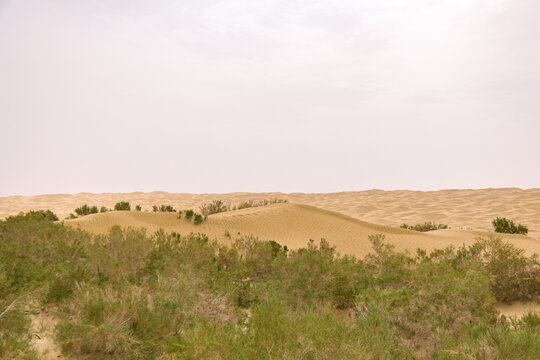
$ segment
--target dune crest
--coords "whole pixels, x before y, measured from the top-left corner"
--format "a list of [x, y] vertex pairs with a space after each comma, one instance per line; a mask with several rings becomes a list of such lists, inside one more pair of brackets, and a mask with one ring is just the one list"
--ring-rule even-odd
[[[203, 224], [197, 225], [182, 218], [178, 220], [176, 213], [126, 212], [121, 211], [90, 215], [71, 220], [66, 220], [64, 224], [96, 233], [105, 233], [114, 225], [119, 225], [124, 228], [130, 227], [145, 228], [150, 232], [160, 229], [186, 234], [192, 232], [205, 233], [212, 239], [228, 244], [238, 235], [253, 235], [262, 240], [274, 240], [293, 249], [304, 247], [311, 238], [317, 242], [323, 237], [337, 248], [338, 253], [363, 257], [371, 251], [371, 244], [367, 236], [375, 234], [384, 234], [387, 242], [393, 244], [398, 251], [407, 250], [414, 252], [418, 247], [429, 251], [438, 248], [443, 248], [450, 245], [459, 246], [463, 244], [472, 244], [476, 237], [490, 235], [486, 232], [459, 230], [441, 230], [423, 233], [362, 221], [349, 216], [303, 204], [286, 203], [226, 212], [209, 216]], [[522, 235], [503, 235], [504, 239], [523, 249], [528, 253], [540, 252], [540, 242]]]

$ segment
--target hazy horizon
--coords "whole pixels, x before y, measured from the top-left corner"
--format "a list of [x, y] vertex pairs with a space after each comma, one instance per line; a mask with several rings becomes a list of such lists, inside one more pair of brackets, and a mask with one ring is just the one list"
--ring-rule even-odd
[[0, 196], [75, 193], [119, 193], [159, 191], [178, 193], [281, 192], [330, 192], [370, 190], [420, 190], [519, 187], [540, 188], [540, 41], [539, 2], [531, 0], [385, 1], [365, 0], [239, 1], [136, 1], [0, 0]]

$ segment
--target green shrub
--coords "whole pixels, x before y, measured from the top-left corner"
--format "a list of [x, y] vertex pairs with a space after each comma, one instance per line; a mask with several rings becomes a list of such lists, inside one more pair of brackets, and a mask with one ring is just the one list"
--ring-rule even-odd
[[297, 312], [290, 308], [277, 297], [273, 296], [253, 307], [251, 319], [241, 326], [212, 324], [207, 321], [200, 321], [177, 340], [171, 342], [168, 350], [180, 359], [325, 359], [412, 359], [412, 355], [406, 348], [390, 336], [383, 337], [377, 332], [373, 332], [374, 327], [366, 328], [360, 325], [349, 325], [346, 320], [335, 315], [327, 308], [307, 308]]
[[520, 223], [516, 226], [514, 222], [505, 218], [500, 218], [498, 217], [492, 221], [493, 226], [495, 232], [502, 233], [517, 234], [521, 234], [525, 235], [528, 234], [528, 228]]
[[220, 200], [214, 200], [210, 203], [202, 203], [200, 206], [201, 213], [205, 216], [227, 211], [230, 209]]
[[79, 207], [74, 210], [78, 217], [79, 216], [86, 216], [86, 215], [98, 213], [98, 208], [97, 206], [93, 206], [91, 207], [86, 204], [83, 205]]
[[517, 248], [511, 244], [503, 241], [500, 237], [492, 236], [486, 239], [477, 238], [475, 244], [468, 249], [468, 256], [472, 259], [476, 259], [481, 262], [482, 266], [490, 275], [492, 289], [496, 298], [500, 301], [510, 302], [519, 300], [524, 301], [537, 300], [540, 296], [540, 265], [537, 256], [525, 257], [523, 249]]
[[128, 202], [123, 201], [115, 204], [114, 210], [119, 211], [130, 211], [131, 209], [130, 203]]
[[176, 212], [176, 210], [170, 205], [163, 205], [159, 206], [153, 205], [153, 212]]
[[140, 212], [142, 209], [140, 205], [136, 205], [135, 210]]
[[73, 288], [74, 284], [68, 279], [59, 278], [57, 277], [50, 283], [44, 298], [44, 303], [53, 303], [53, 302], [57, 303], [69, 297], [73, 294]]
[[100, 211], [101, 213], [108, 212], [109, 210], [107, 207], [103, 206], [101, 206]]
[[400, 228], [417, 231], [422, 232], [432, 231], [442, 229], [448, 229], [448, 225], [444, 224], [436, 224], [433, 222], [426, 222], [422, 224], [417, 224], [412, 226], [405, 224], [400, 225]]
[[[4, 299], [0, 299], [0, 359], [39, 359], [32, 343], [34, 336], [31, 332], [31, 321], [29, 316], [23, 312], [17, 304], [13, 303], [6, 303]], [[15, 307], [8, 307], [15, 305]]]
[[195, 213], [193, 217], [194, 221], [194, 224], [197, 225], [202, 223], [203, 221], [203, 216], [200, 214]]
[[254, 207], [265, 206], [270, 204], [281, 203], [286, 203], [289, 201], [285, 199], [272, 198], [274, 199], [266, 199], [258, 201], [252, 200], [244, 201], [237, 205], [235, 208], [239, 210], [241, 209]]
[[36, 211], [30, 211], [25, 213], [21, 212], [15, 216], [10, 216], [6, 218], [6, 221], [19, 222], [24, 222], [31, 221], [35, 222], [48, 221], [57, 221], [59, 220], [55, 213], [49, 210], [38, 210]]
[[195, 212], [193, 210], [189, 209], [190, 210], [185, 210], [183, 211], [187, 220], [189, 220], [194, 216]]

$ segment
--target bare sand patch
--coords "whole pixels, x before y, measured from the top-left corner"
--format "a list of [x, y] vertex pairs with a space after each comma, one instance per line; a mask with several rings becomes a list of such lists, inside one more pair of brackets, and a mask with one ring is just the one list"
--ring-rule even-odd
[[540, 303], [534, 302], [515, 302], [511, 304], [500, 303], [496, 305], [496, 309], [503, 315], [510, 317], [515, 317], [519, 318], [526, 314], [530, 311], [536, 312], [540, 315]]

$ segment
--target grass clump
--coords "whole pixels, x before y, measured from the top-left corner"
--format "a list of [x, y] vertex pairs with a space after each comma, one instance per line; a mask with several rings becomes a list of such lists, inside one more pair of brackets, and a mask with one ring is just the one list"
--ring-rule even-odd
[[437, 224], [433, 222], [429, 221], [422, 224], [410, 225], [405, 224], [400, 225], [400, 228], [416, 231], [423, 232], [432, 231], [442, 229], [448, 229], [448, 225], [444, 224]]
[[116, 203], [114, 209], [116, 211], [130, 211], [131, 209], [130, 203], [128, 202], [123, 201]]
[[525, 235], [528, 234], [528, 228], [521, 224], [516, 225], [512, 220], [509, 220], [503, 217], [501, 218], [498, 217], [491, 222], [494, 228], [494, 231], [498, 233], [521, 234]]

